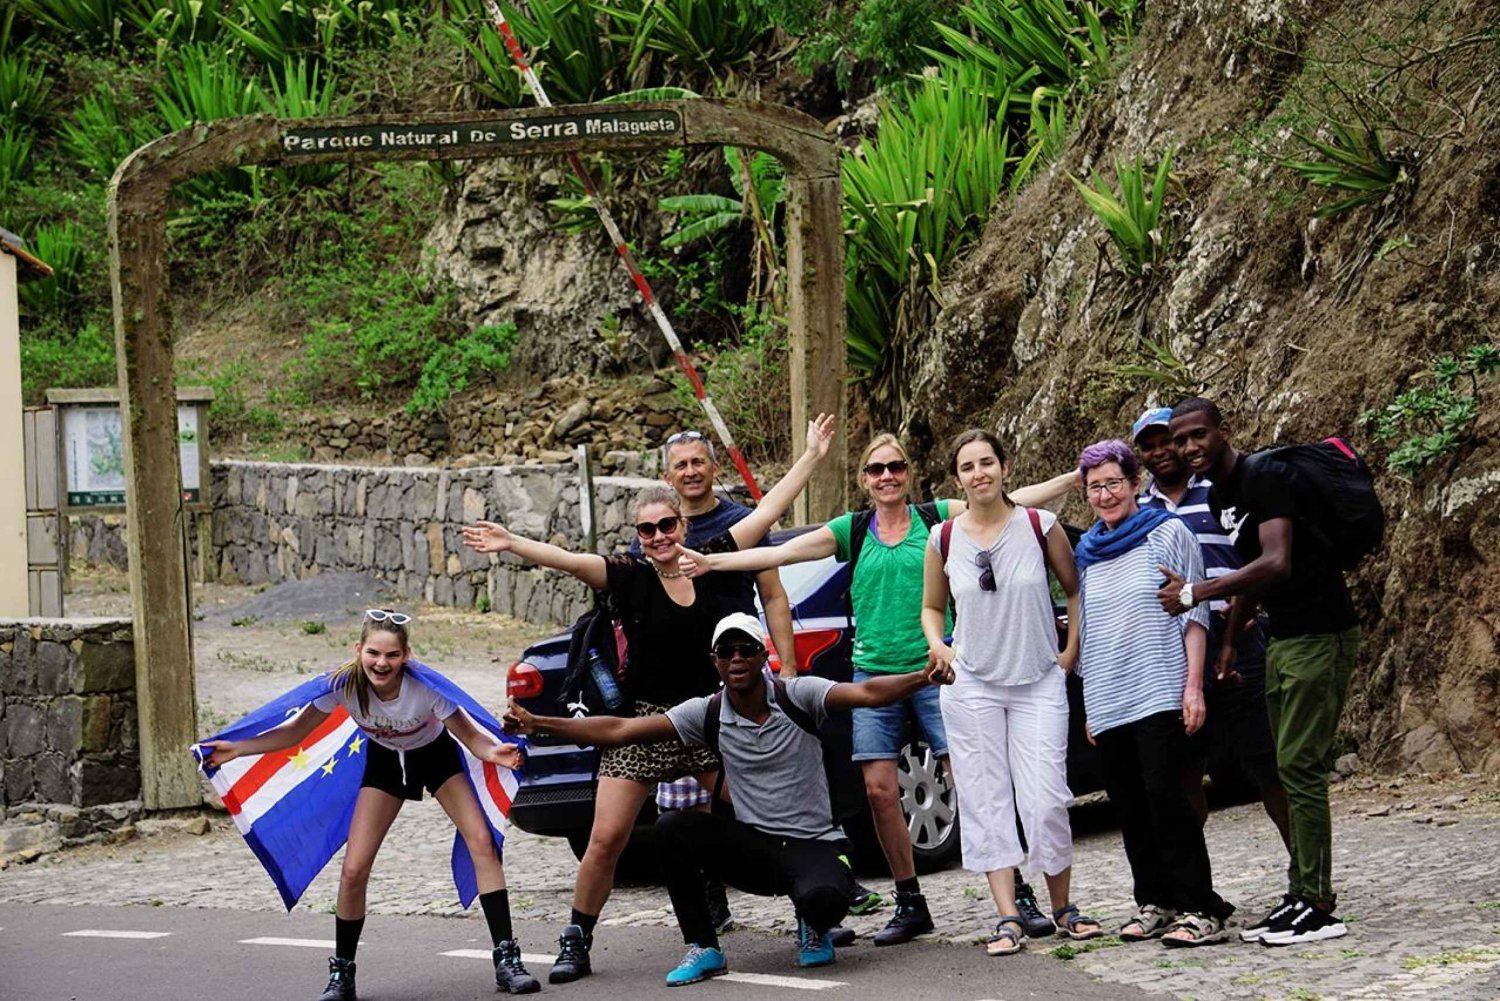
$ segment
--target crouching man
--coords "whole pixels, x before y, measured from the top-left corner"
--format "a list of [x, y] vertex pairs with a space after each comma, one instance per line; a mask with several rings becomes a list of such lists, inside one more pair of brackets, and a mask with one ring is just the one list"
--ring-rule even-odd
[[714, 696], [690, 699], [661, 714], [635, 718], [603, 717], [572, 719], [533, 716], [512, 702], [504, 720], [506, 732], [549, 733], [573, 742], [603, 746], [678, 740], [685, 745], [715, 747], [721, 759], [736, 819], [692, 810], [662, 814], [656, 830], [671, 899], [688, 951], [681, 964], [666, 975], [667, 986], [690, 984], [729, 972], [705, 903], [705, 880], [713, 877], [752, 895], [789, 895], [798, 915], [799, 965], [818, 966], [833, 962], [835, 952], [827, 934], [847, 914], [853, 883], [844, 833], [834, 820], [818, 730], [831, 710], [882, 706], [901, 701], [926, 685], [951, 683], [953, 671], [943, 666], [851, 684], [809, 676], [774, 680], [765, 669], [766, 639], [760, 620], [743, 612], [723, 617], [712, 635], [712, 654], [725, 688]]

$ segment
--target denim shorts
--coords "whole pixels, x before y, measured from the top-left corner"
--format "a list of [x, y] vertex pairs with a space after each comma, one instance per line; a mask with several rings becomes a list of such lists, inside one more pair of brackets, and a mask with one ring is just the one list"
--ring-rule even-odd
[[[914, 715], [920, 728], [922, 737], [937, 756], [947, 756], [947, 741], [940, 709], [940, 693], [937, 686], [928, 685], [907, 699], [885, 707], [853, 709], [853, 761], [897, 760], [906, 740], [908, 718]], [[857, 683], [887, 675], [856, 670], [852, 680]]]

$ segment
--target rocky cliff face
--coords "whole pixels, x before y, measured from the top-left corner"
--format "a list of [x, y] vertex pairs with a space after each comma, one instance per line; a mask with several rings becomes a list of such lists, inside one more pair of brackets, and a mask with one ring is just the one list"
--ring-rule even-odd
[[[1438, 354], [1496, 337], [1500, 306], [1500, 118], [1494, 109], [1495, 8], [1482, 2], [1359, 4], [1164, 0], [1149, 4], [1139, 37], [1110, 94], [1096, 94], [1060, 161], [1026, 188], [1014, 206], [993, 216], [985, 238], [945, 289], [951, 306], [913, 347], [903, 409], [876, 418], [901, 427], [923, 454], [932, 481], [942, 477], [943, 442], [966, 425], [996, 425], [1014, 445], [1020, 479], [1065, 468], [1088, 441], [1121, 435], [1141, 408], [1199, 389], [1225, 407], [1243, 449], [1352, 431], [1375, 465], [1384, 468], [1385, 450], [1360, 435], [1359, 413], [1386, 403]], [[1345, 721], [1347, 738], [1364, 757], [1425, 768], [1500, 771], [1500, 457], [1493, 403], [1481, 409], [1475, 444], [1414, 484], [1383, 471], [1378, 482], [1391, 519], [1385, 550], [1353, 577], [1367, 636]], [[1422, 76], [1403, 97], [1387, 97], [1394, 125], [1386, 141], [1421, 155], [1412, 186], [1395, 200], [1319, 220], [1314, 212], [1328, 201], [1267, 152], [1296, 126], [1317, 128], [1315, 94], [1380, 76], [1374, 61]], [[1175, 150], [1166, 264], [1144, 280], [1127, 277], [1067, 176], [1140, 154], [1151, 165], [1169, 148]], [[1411, 44], [1360, 49], [1360, 39], [1398, 37], [1406, 31]], [[1155, 378], [1119, 372], [1120, 365], [1157, 367]], [[1418, 6], [1431, 7], [1429, 22], [1417, 25]]]

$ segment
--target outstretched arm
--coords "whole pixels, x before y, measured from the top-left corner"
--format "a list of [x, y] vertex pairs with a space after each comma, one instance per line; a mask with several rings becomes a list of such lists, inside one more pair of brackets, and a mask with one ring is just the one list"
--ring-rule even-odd
[[463, 540], [466, 547], [481, 553], [496, 553], [509, 552], [526, 561], [570, 574], [596, 590], [603, 590], [607, 584], [606, 563], [603, 557], [593, 554], [572, 552], [559, 547], [514, 535], [498, 523], [482, 521], [463, 528]]
[[676, 729], [665, 714], [629, 718], [604, 716], [584, 718], [535, 717], [512, 699], [502, 721], [505, 732], [531, 736], [544, 732], [575, 743], [599, 746], [612, 746], [635, 743], [658, 743], [677, 739]]
[[520, 767], [525, 759], [519, 745], [496, 741], [490, 734], [479, 729], [463, 711], [455, 711], [444, 720], [444, 726], [452, 736], [460, 741], [476, 758], [514, 770]]
[[836, 538], [826, 525], [775, 546], [756, 546], [735, 552], [704, 554], [683, 548], [681, 569], [695, 577], [710, 571], [743, 571], [756, 572], [789, 564], [810, 561], [834, 555], [837, 549]]
[[1080, 489], [1081, 483], [1080, 473], [1076, 468], [1041, 482], [1021, 487], [1011, 492], [1011, 497], [1016, 504], [1029, 507], [1045, 507], [1062, 499], [1071, 491]]
[[758, 541], [785, 512], [810, 479], [813, 469], [830, 451], [834, 430], [834, 416], [822, 413], [817, 419], [809, 422], [806, 440], [806, 449], [783, 478], [765, 495], [752, 513], [731, 527], [730, 532], [738, 548], [746, 548]]
[[[1192, 583], [1195, 607], [1211, 600], [1237, 595], [1252, 595], [1268, 585], [1283, 580], [1291, 574], [1291, 553], [1293, 523], [1290, 517], [1268, 519], [1260, 525], [1258, 537], [1262, 555], [1232, 573]], [[1158, 590], [1158, 597], [1163, 609], [1173, 616], [1187, 611], [1180, 601], [1181, 588], [1186, 581], [1179, 575], [1163, 568], [1168, 581]]]
[[886, 706], [905, 699], [928, 685], [952, 684], [954, 673], [950, 665], [934, 662], [924, 670], [875, 678], [859, 683], [838, 683], [828, 690], [825, 702], [827, 709], [868, 708]]
[[218, 740], [202, 742], [199, 746], [210, 749], [208, 763], [215, 766], [221, 766], [238, 757], [262, 754], [284, 749], [301, 743], [329, 714], [308, 704], [301, 712], [272, 729], [251, 738], [239, 741]]

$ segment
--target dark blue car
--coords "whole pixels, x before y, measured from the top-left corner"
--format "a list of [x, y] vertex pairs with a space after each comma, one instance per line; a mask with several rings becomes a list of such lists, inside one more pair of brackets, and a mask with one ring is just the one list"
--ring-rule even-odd
[[[525, 778], [513, 805], [509, 820], [528, 833], [566, 837], [580, 859], [587, 845], [592, 822], [597, 750], [550, 738], [532, 738]], [[779, 572], [791, 603], [799, 665], [803, 672], [837, 681], [850, 681], [852, 635], [847, 606], [848, 566], [831, 558], [783, 567]], [[945, 773], [920, 737], [920, 730], [909, 723], [909, 736], [898, 764], [901, 805], [907, 818], [919, 871], [932, 871], [957, 858], [959, 850], [959, 812]], [[530, 712], [557, 716], [566, 710], [558, 704], [570, 635], [565, 632], [530, 646], [509, 670], [508, 692]], [[1070, 675], [1069, 785], [1077, 795], [1102, 787], [1096, 753], [1084, 735], [1081, 685]], [[867, 813], [846, 826], [861, 865], [877, 868], [884, 865]], [[655, 818], [654, 801], [648, 798], [638, 821], [635, 843], [646, 841]], [[779, 543], [811, 529], [803, 528], [772, 533], [772, 542]], [[829, 727], [849, 727], [847, 712], [830, 718]], [[862, 785], [857, 769], [850, 767], [845, 780]], [[1059, 629], [1065, 632], [1066, 614], [1059, 610]]]

